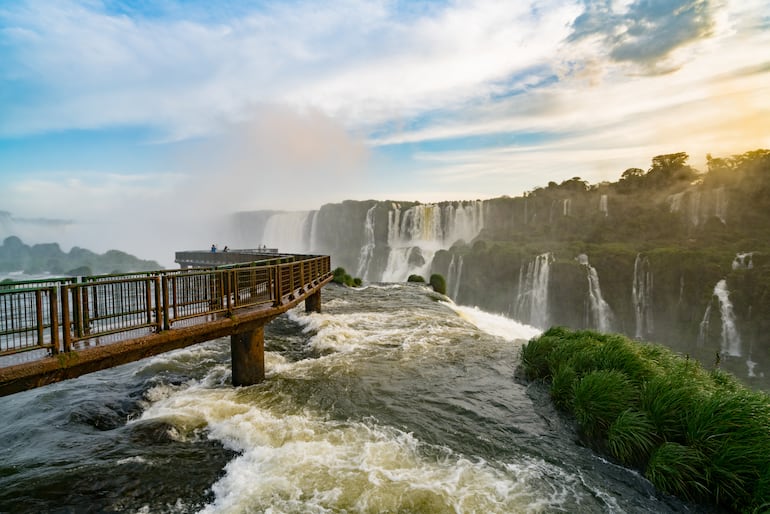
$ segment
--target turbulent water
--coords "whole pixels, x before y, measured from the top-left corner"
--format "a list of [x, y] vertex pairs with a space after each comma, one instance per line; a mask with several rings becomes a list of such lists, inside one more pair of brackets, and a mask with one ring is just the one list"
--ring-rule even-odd
[[0, 512], [194, 512], [217, 513], [428, 512], [432, 513], [549, 512], [695, 512], [696, 508], [657, 495], [649, 483], [636, 473], [614, 465], [577, 444], [572, 425], [554, 411], [541, 387], [525, 385], [515, 377], [521, 345], [538, 331], [505, 318], [456, 305], [418, 285], [374, 285], [359, 290], [328, 286], [323, 291], [323, 313], [306, 314], [300, 307], [274, 320], [266, 328], [267, 380], [259, 385], [235, 389], [230, 386], [229, 339], [221, 339], [58, 384], [0, 399]]

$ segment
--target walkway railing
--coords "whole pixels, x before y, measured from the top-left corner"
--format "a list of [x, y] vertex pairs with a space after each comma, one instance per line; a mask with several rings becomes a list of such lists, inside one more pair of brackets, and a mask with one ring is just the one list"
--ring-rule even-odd
[[277, 260], [207, 269], [170, 270], [154, 272], [84, 277], [78, 280], [66, 279], [0, 284], [0, 356], [38, 350], [44, 356], [72, 351], [91, 344], [103, 344], [172, 329], [175, 324], [183, 325], [234, 314], [237, 309], [280, 306], [284, 301], [327, 278], [331, 273], [329, 257], [296, 255], [290, 263], [285, 255]]

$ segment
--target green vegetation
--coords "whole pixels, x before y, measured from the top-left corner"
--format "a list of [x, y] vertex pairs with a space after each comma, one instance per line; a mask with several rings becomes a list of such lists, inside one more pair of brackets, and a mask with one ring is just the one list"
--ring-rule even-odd
[[437, 292], [441, 294], [446, 295], [446, 283], [445, 279], [442, 275], [433, 273], [431, 276], [429, 282], [433, 289]]
[[362, 284], [362, 280], [357, 277], [355, 278], [348, 274], [345, 269], [341, 267], [338, 267], [333, 270], [333, 282], [351, 287], [360, 287]]
[[[433, 290], [441, 294], [446, 295], [446, 282], [444, 277], [440, 274], [432, 274], [429, 281], [429, 285], [433, 288]], [[413, 274], [408, 277], [407, 282], [425, 283], [425, 278], [417, 274]]]
[[638, 469], [660, 490], [693, 502], [713, 504], [736, 512], [766, 512], [770, 505], [770, 395], [745, 389], [730, 375], [718, 369], [707, 371], [698, 363], [658, 345], [634, 342], [621, 335], [569, 330], [556, 326], [525, 345], [522, 351], [522, 368], [527, 379], [550, 381], [551, 395], [556, 406], [574, 415], [582, 438], [587, 445], [627, 466]]
[[67, 275], [71, 276], [142, 271], [153, 271], [161, 269], [161, 265], [154, 261], [142, 260], [123, 252], [116, 250], [110, 250], [101, 255], [82, 248], [74, 247], [67, 253], [63, 252], [57, 243], [39, 244], [27, 246], [18, 237], [12, 236], [6, 238], [0, 246], [0, 272], [23, 271], [28, 274], [50, 273], [56, 275]]

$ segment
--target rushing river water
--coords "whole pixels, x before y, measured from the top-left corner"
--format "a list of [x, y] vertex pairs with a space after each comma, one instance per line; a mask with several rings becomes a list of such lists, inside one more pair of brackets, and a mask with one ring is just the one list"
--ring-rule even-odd
[[420, 285], [389, 285], [350, 289], [330, 285], [323, 290], [323, 313], [306, 314], [301, 306], [266, 326], [267, 381], [254, 387], [231, 388], [228, 337], [116, 368], [0, 399], [0, 512], [96, 512], [313, 513], [332, 512], [401, 513], [632, 512], [707, 512], [658, 494], [641, 475], [612, 464], [577, 444], [571, 424], [553, 411], [543, 390], [519, 382], [515, 376], [521, 345], [538, 331], [508, 319], [453, 304]]

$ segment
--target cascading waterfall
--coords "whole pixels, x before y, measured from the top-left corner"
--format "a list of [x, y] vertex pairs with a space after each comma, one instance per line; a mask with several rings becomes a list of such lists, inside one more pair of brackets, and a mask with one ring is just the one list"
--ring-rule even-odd
[[712, 302], [708, 303], [704, 316], [699, 326], [699, 333], [697, 343], [699, 347], [703, 347], [705, 344], [708, 337], [710, 326], [710, 320], [711, 314]]
[[716, 217], [723, 223], [727, 223], [727, 212], [728, 202], [724, 187], [703, 191], [699, 190], [691, 190], [682, 192], [669, 196], [668, 199], [671, 212], [680, 212], [687, 217], [688, 221], [694, 226], [699, 226], [712, 216]]
[[600, 197], [599, 205], [599, 209], [604, 215], [606, 218], [608, 215], [608, 195], [603, 193]]
[[312, 219], [310, 231], [309, 244], [308, 251], [315, 253], [319, 253], [319, 246], [317, 238], [318, 221], [319, 217], [319, 210], [314, 210], [316, 211], [311, 211]]
[[727, 197], [725, 194], [725, 190], [723, 186], [715, 190], [715, 215], [725, 224], [727, 220]]
[[695, 226], [699, 226], [701, 219], [700, 213], [701, 211], [701, 191], [694, 191], [689, 194], [689, 214], [691, 223]]
[[732, 270], [745, 269], [753, 269], [753, 252], [748, 252], [746, 253], [738, 253], [734, 259], [732, 263]]
[[450, 289], [450, 296], [456, 303], [458, 296], [462, 274], [463, 262], [463, 257], [452, 255], [448, 271], [448, 276], [447, 278]]
[[292, 212], [283, 212], [272, 214], [266, 223], [263, 236], [264, 240], [264, 244], [271, 248], [277, 248], [279, 252], [288, 253], [292, 252], [297, 253], [304, 253], [308, 251], [308, 223], [310, 215], [317, 211], [296, 211]]
[[569, 216], [571, 213], [571, 199], [564, 199], [563, 202], [563, 209], [562, 207], [563, 212], [563, 216]]
[[446, 249], [459, 240], [470, 241], [483, 229], [483, 204], [480, 200], [472, 202], [439, 204], [419, 204], [402, 211], [400, 204], [392, 204], [388, 216], [388, 239], [389, 252], [386, 267], [380, 280], [394, 282], [406, 280], [410, 274], [424, 275], [429, 272], [433, 257], [438, 250]]
[[361, 249], [356, 276], [360, 277], [364, 280], [367, 280], [368, 267], [372, 257], [375, 246], [374, 219], [376, 204], [367, 210], [364, 228], [365, 238], [365, 242]]
[[719, 302], [722, 325], [721, 336], [721, 350], [722, 354], [732, 356], [741, 356], [741, 339], [737, 329], [732, 303], [729, 298], [729, 293], [725, 279], [721, 279], [716, 285], [714, 289], [714, 294], [717, 298]]
[[542, 329], [547, 328], [548, 320], [548, 293], [550, 265], [553, 261], [553, 254], [545, 253], [537, 256], [527, 264], [526, 272], [521, 267], [519, 279], [519, 286], [514, 313], [515, 318], [532, 326]]
[[580, 263], [586, 267], [588, 283], [588, 303], [590, 318], [590, 325], [601, 332], [611, 332], [612, 316], [611, 308], [603, 298], [601, 292], [598, 274], [595, 268], [589, 264], [588, 255], [580, 254], [577, 259]]
[[634, 274], [632, 288], [632, 300], [634, 305], [636, 326], [635, 337], [642, 339], [653, 332], [652, 292], [653, 286], [653, 276], [650, 267], [649, 259], [641, 254], [637, 254], [634, 266]]

